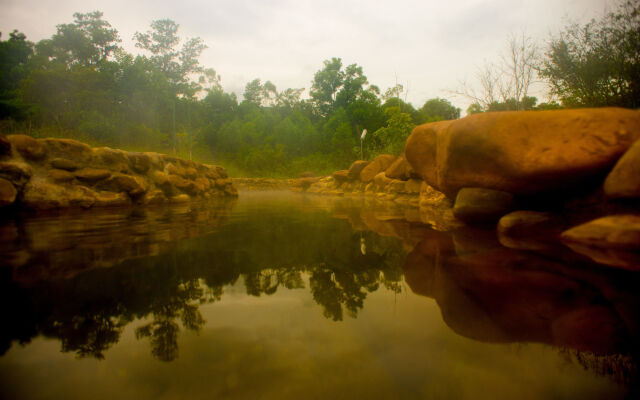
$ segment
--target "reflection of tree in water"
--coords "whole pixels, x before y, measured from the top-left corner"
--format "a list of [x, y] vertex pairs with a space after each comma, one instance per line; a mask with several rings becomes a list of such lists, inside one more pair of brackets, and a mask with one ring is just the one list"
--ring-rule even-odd
[[203, 290], [196, 279], [179, 285], [177, 291], [167, 298], [158, 299], [160, 304], [152, 304], [150, 308], [153, 317], [152, 321], [136, 329], [136, 338], [150, 338], [153, 355], [161, 361], [172, 361], [178, 357], [178, 333], [180, 329], [175, 320], [180, 319], [184, 327], [189, 330], [198, 331], [203, 327], [206, 322], [202, 316], [197, 305], [194, 301], [203, 301]]
[[80, 315], [72, 317], [70, 323], [54, 323], [55, 335], [61, 338], [62, 342], [62, 352], [69, 352], [74, 351], [80, 357], [94, 357], [100, 359], [104, 359], [104, 352], [114, 344], [119, 341], [122, 328], [127, 323], [111, 316], [95, 314], [84, 316]]
[[247, 294], [254, 296], [259, 296], [262, 294], [270, 295], [275, 293], [280, 286], [290, 289], [297, 289], [304, 288], [304, 284], [300, 269], [294, 267], [292, 268], [266, 269], [259, 271], [251, 272], [243, 275]]
[[[279, 289], [303, 289], [307, 275], [314, 300], [321, 306], [325, 317], [342, 321], [344, 310], [352, 317], [363, 307], [366, 296], [383, 285], [396, 292], [400, 290], [401, 271], [398, 265], [403, 253], [399, 241], [365, 232], [367, 255], [360, 252], [360, 236], [339, 221], [323, 219], [309, 224], [299, 224], [278, 229], [257, 220], [256, 226], [230, 225], [224, 231], [177, 243], [172, 249], [162, 255], [128, 260], [109, 269], [93, 269], [70, 279], [43, 281], [29, 288], [21, 288], [6, 276], [0, 278], [0, 293], [4, 293], [4, 304], [14, 304], [8, 330], [0, 334], [0, 343], [6, 350], [15, 339], [25, 343], [39, 334], [61, 339], [63, 352], [74, 352], [80, 357], [104, 358], [105, 351], [118, 341], [125, 326], [137, 319], [147, 319], [146, 323], [136, 329], [136, 338], [149, 341], [153, 356], [165, 362], [178, 358], [178, 342], [180, 329], [199, 331], [206, 323], [199, 310], [200, 304], [214, 302], [223, 297], [223, 288], [242, 279], [248, 296], [273, 295]], [[246, 231], [252, 231], [252, 240], [246, 240]]]

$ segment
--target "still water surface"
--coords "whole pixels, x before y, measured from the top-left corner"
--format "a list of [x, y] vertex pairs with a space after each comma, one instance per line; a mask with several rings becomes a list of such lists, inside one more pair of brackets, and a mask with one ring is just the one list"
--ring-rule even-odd
[[596, 265], [560, 247], [543, 247], [532, 253], [502, 247], [491, 231], [438, 232], [414, 221], [412, 211], [368, 204], [361, 200], [312, 197], [287, 193], [243, 193], [236, 202], [152, 209], [35, 216], [5, 216], [0, 223], [0, 279], [4, 325], [0, 339], [0, 397], [20, 399], [110, 399], [119, 398], [194, 399], [230, 398], [247, 399], [465, 399], [602, 399], [631, 398], [637, 394], [638, 274]]

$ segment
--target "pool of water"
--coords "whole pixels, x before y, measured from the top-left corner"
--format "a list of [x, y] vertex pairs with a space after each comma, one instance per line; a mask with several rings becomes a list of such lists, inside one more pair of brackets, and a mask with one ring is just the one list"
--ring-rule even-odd
[[545, 243], [504, 245], [491, 230], [464, 229], [442, 233], [418, 222], [413, 210], [359, 200], [276, 193], [242, 193], [237, 201], [144, 209], [33, 215], [5, 215], [0, 222], [0, 293], [4, 323], [0, 339], [0, 397], [20, 399], [112, 399], [117, 398], [192, 399], [230, 398], [247, 399], [466, 399], [600, 399], [633, 398], [637, 393], [639, 274], [598, 265], [560, 245]]

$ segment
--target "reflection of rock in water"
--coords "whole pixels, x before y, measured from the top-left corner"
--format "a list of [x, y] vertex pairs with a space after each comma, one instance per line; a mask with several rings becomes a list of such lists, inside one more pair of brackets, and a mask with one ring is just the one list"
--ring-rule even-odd
[[430, 231], [406, 258], [403, 268], [406, 282], [415, 293], [434, 298], [441, 309], [444, 321], [458, 334], [477, 340], [491, 342], [539, 342], [599, 355], [630, 354], [634, 360], [638, 351], [640, 298], [636, 295], [640, 275], [625, 271], [611, 271], [583, 261], [574, 266], [567, 264], [566, 255], [560, 254], [556, 257], [512, 250], [502, 247], [491, 239], [483, 241], [466, 241], [463, 231], [452, 235]]
[[118, 209], [63, 213], [59, 215], [19, 217], [0, 224], [0, 249], [5, 256], [0, 261], [0, 267], [10, 266], [14, 269], [14, 280], [35, 280], [45, 278], [67, 278], [89, 269], [108, 267], [131, 258], [158, 255], [175, 241], [205, 234], [221, 224], [229, 214], [233, 205], [234, 200], [220, 200], [215, 202], [206, 203], [151, 207], [143, 209]]

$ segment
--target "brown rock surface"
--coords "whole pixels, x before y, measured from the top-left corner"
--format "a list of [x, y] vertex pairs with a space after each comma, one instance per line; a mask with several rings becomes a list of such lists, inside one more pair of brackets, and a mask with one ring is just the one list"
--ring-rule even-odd
[[358, 160], [354, 162], [353, 162], [348, 171], [347, 175], [347, 179], [352, 181], [360, 178], [360, 174], [364, 168], [370, 164], [370, 161]]
[[548, 236], [550, 240], [553, 240], [558, 232], [563, 226], [563, 222], [559, 216], [554, 213], [523, 210], [521, 211], [515, 211], [505, 215], [499, 220], [497, 227], [498, 234], [513, 237], [530, 237], [543, 235]]
[[340, 171], [335, 171], [332, 175], [336, 182], [340, 183], [340, 184], [348, 180], [348, 170], [338, 170]]
[[38, 161], [44, 158], [46, 154], [46, 150], [44, 145], [38, 140], [26, 135], [19, 135], [8, 135], [7, 138], [11, 143], [14, 148], [24, 157], [30, 160]]
[[136, 172], [141, 173], [146, 173], [150, 169], [151, 165], [151, 158], [148, 154], [142, 153], [129, 153], [129, 159], [131, 168]]
[[72, 171], [78, 169], [78, 164], [75, 162], [71, 160], [64, 158], [55, 158], [50, 161], [50, 164], [53, 169], [54, 168], [68, 171]]
[[50, 179], [56, 182], [69, 182], [74, 180], [75, 178], [74, 174], [68, 171], [61, 169], [53, 169], [49, 171], [48, 176]]
[[637, 140], [634, 144], [618, 161], [613, 169], [607, 177], [604, 183], [604, 191], [606, 196], [610, 198], [635, 198], [640, 197], [640, 140]]
[[0, 178], [0, 207], [4, 207], [4, 206], [12, 204], [15, 200], [17, 194], [17, 190], [10, 181]]
[[10, 155], [11, 151], [11, 142], [5, 137], [4, 136], [0, 136], [0, 156]]
[[[103, 147], [94, 149], [78, 141], [67, 139], [36, 139], [23, 135], [11, 135], [4, 142], [17, 150], [4, 155], [0, 164], [0, 178], [10, 183], [17, 193], [12, 197], [8, 186], [4, 184], [7, 193], [5, 202], [14, 202], [19, 207], [34, 209], [51, 209], [69, 207], [88, 207], [122, 206], [132, 204], [151, 204], [161, 202], [182, 192], [190, 199], [208, 199], [213, 197], [238, 196], [235, 188], [222, 167], [202, 164], [156, 153], [136, 153]], [[168, 175], [164, 170], [170, 170], [183, 175]], [[218, 185], [211, 177], [218, 179]], [[179, 202], [185, 197], [179, 197]]]
[[406, 158], [412, 166], [429, 184], [452, 197], [461, 187], [482, 187], [519, 194], [530, 194], [574, 187], [610, 168], [640, 135], [640, 113], [632, 110], [612, 108], [544, 111], [501, 112], [475, 114], [459, 120], [422, 125], [415, 129], [408, 140], [405, 149]]
[[91, 147], [84, 143], [71, 139], [46, 138], [41, 140], [48, 150], [49, 157], [65, 158], [76, 162], [82, 166], [89, 164], [91, 162], [93, 155], [93, 151]]
[[383, 154], [378, 156], [360, 172], [360, 180], [365, 183], [371, 182], [378, 173], [385, 172], [388, 167], [395, 161], [397, 157], [392, 155], [387, 154]]
[[31, 177], [33, 173], [32, 168], [27, 164], [23, 162], [15, 161], [8, 161], [4, 162], [0, 162], [0, 177], [4, 178], [14, 183], [14, 185], [21, 186], [25, 184]]
[[561, 237], [564, 242], [584, 245], [602, 248], [613, 248], [640, 251], [640, 215], [626, 214], [602, 217], [572, 228], [562, 233]]
[[84, 182], [91, 184], [107, 178], [111, 176], [111, 172], [105, 169], [85, 168], [86, 169], [79, 170], [74, 173], [75, 177]]
[[393, 179], [406, 180], [410, 179], [413, 171], [410, 165], [404, 156], [400, 156], [386, 169], [385, 173], [387, 177]]
[[484, 223], [497, 221], [502, 216], [509, 212], [512, 208], [514, 199], [512, 194], [506, 192], [481, 188], [462, 188], [457, 194], [453, 210], [454, 216], [463, 221], [471, 223]]

